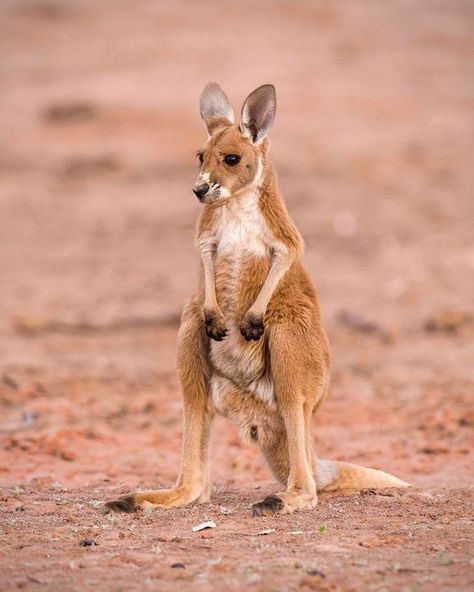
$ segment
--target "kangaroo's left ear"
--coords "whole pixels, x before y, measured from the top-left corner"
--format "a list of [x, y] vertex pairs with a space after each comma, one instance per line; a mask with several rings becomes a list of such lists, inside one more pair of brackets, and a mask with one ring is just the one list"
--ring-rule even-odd
[[248, 96], [243, 105], [241, 113], [241, 122], [240, 126], [242, 133], [249, 135], [252, 139], [254, 143], [260, 142], [268, 133], [274, 121], [276, 110], [276, 97], [275, 86], [268, 84], [259, 87]]
[[230, 125], [234, 123], [234, 113], [227, 97], [221, 87], [216, 83], [210, 81], [204, 89], [200, 98], [200, 113], [203, 120], [210, 135], [220, 126], [225, 125]]

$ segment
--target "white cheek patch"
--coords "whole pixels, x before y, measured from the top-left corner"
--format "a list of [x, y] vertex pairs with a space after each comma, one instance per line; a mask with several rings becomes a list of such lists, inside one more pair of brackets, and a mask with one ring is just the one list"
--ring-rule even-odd
[[198, 180], [206, 183], [210, 183], [210, 174], [206, 172], [200, 172], [198, 176]]

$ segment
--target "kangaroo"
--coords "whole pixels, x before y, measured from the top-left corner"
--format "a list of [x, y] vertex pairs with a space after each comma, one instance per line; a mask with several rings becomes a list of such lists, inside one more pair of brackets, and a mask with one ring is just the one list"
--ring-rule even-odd
[[297, 510], [314, 508], [317, 504], [317, 492], [324, 490], [405, 487], [409, 484], [385, 472], [344, 462], [317, 459], [313, 452], [311, 426], [313, 416], [328, 392], [330, 376], [330, 358], [328, 341], [322, 325], [316, 291], [300, 260], [303, 249], [303, 240], [289, 215], [279, 190], [275, 169], [269, 157], [269, 132], [275, 118], [276, 96], [274, 85], [263, 85], [252, 92], [242, 105], [240, 125], [234, 125], [234, 114], [228, 98], [217, 83], [208, 83], [200, 97], [200, 112], [208, 132], [207, 143], [198, 153], [200, 170], [193, 192], [204, 206], [197, 226], [197, 243], [202, 259], [201, 273], [196, 293], [184, 308], [178, 339], [177, 368], [184, 399], [184, 427], [182, 461], [176, 485], [170, 489], [137, 492], [106, 504], [107, 509], [129, 512], [148, 507], [171, 508], [193, 503], [209, 503], [208, 444], [212, 419], [216, 413], [226, 416], [238, 426], [244, 438], [259, 445], [273, 474], [285, 489], [253, 504], [252, 515], [259, 516], [290, 513]]

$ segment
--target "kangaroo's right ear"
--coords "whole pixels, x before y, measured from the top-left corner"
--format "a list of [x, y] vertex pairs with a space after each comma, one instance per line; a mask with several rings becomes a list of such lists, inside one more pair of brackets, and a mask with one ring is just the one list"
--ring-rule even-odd
[[227, 97], [221, 88], [217, 83], [211, 82], [204, 88], [200, 98], [200, 113], [210, 136], [215, 128], [234, 123], [234, 112]]
[[241, 132], [251, 137], [254, 143], [259, 143], [268, 133], [274, 121], [276, 109], [276, 98], [275, 87], [269, 83], [256, 89], [248, 96], [243, 105], [241, 113]]

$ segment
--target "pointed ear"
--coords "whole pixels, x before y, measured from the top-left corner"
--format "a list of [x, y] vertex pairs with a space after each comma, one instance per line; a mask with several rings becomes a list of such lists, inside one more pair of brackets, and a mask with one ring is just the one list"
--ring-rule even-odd
[[276, 94], [274, 85], [267, 84], [259, 87], [248, 96], [243, 105], [241, 115], [241, 131], [251, 137], [254, 143], [261, 141], [268, 133], [274, 121], [276, 110]]
[[234, 123], [234, 112], [227, 97], [221, 88], [217, 83], [211, 82], [204, 88], [200, 98], [200, 113], [205, 124], [209, 134], [217, 127]]

